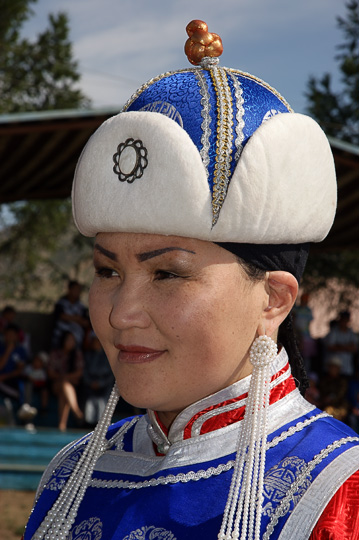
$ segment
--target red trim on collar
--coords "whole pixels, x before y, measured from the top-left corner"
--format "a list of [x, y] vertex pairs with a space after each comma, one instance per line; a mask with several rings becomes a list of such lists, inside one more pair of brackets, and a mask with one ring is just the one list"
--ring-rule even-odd
[[[245, 405], [228, 411], [220, 412], [207, 420], [204, 421], [201, 427], [200, 434], [204, 434], [230, 425], [243, 419], [245, 410]], [[200, 417], [209, 412], [241, 401], [247, 398], [248, 393], [245, 393], [240, 396], [217, 404], [207, 408], [193, 416], [184, 429], [184, 434], [183, 438], [187, 439], [191, 438], [193, 425]], [[278, 401], [291, 392], [296, 388], [295, 382], [292, 376], [291, 376], [284, 381], [278, 384], [271, 390], [269, 403], [272, 404]], [[289, 369], [289, 364], [288, 362], [284, 368], [271, 377], [271, 383], [277, 379]]]

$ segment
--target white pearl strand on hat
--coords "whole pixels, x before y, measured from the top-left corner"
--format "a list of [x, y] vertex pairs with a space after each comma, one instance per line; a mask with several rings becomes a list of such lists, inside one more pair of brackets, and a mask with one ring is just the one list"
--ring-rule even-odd
[[241, 524], [241, 540], [259, 540], [261, 519], [263, 482], [265, 465], [267, 429], [267, 412], [269, 404], [270, 384], [270, 365], [277, 355], [277, 345], [269, 336], [261, 335], [253, 342], [250, 352], [250, 360], [253, 365], [253, 370], [248, 395], [243, 425], [239, 436], [237, 454], [229, 493], [223, 517], [222, 525], [217, 540], [239, 540], [239, 530]]
[[71, 475], [62, 490], [57, 500], [49, 511], [33, 537], [32, 540], [43, 540], [66, 539], [71, 528], [75, 521], [79, 507], [84, 496], [89, 483], [96, 463], [101, 454], [107, 449], [106, 434], [119, 398], [119, 394], [116, 384], [112, 391], [104, 412]]

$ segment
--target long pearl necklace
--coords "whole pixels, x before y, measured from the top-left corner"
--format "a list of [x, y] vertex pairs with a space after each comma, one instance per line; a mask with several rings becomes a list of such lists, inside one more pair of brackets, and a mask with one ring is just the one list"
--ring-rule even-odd
[[95, 429], [81, 457], [58, 498], [45, 517], [43, 521], [31, 540], [45, 540], [66, 539], [76, 518], [79, 507], [83, 499], [97, 461], [100, 456], [107, 448], [106, 439], [106, 434], [119, 398], [119, 392], [115, 384], [110, 396], [104, 412]]

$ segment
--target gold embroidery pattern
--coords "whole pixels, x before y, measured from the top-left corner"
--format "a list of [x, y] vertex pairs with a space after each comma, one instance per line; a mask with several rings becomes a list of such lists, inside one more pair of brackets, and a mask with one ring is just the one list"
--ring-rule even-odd
[[217, 126], [216, 159], [213, 182], [212, 207], [212, 227], [217, 223], [220, 211], [224, 202], [227, 192], [230, 179], [230, 168], [232, 156], [231, 154], [233, 135], [233, 114], [232, 97], [225, 70], [221, 68], [215, 67], [210, 70], [211, 76], [217, 98]]

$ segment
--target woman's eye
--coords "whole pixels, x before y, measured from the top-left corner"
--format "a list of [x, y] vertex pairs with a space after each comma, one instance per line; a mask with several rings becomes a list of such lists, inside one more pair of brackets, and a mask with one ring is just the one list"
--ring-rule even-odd
[[155, 279], [158, 280], [173, 279], [183, 277], [169, 271], [161, 270], [157, 270], [155, 273]]
[[117, 277], [118, 275], [118, 273], [114, 270], [109, 268], [101, 267], [100, 268], [96, 268], [95, 271], [96, 276], [100, 277], [101, 278], [108, 278]]

